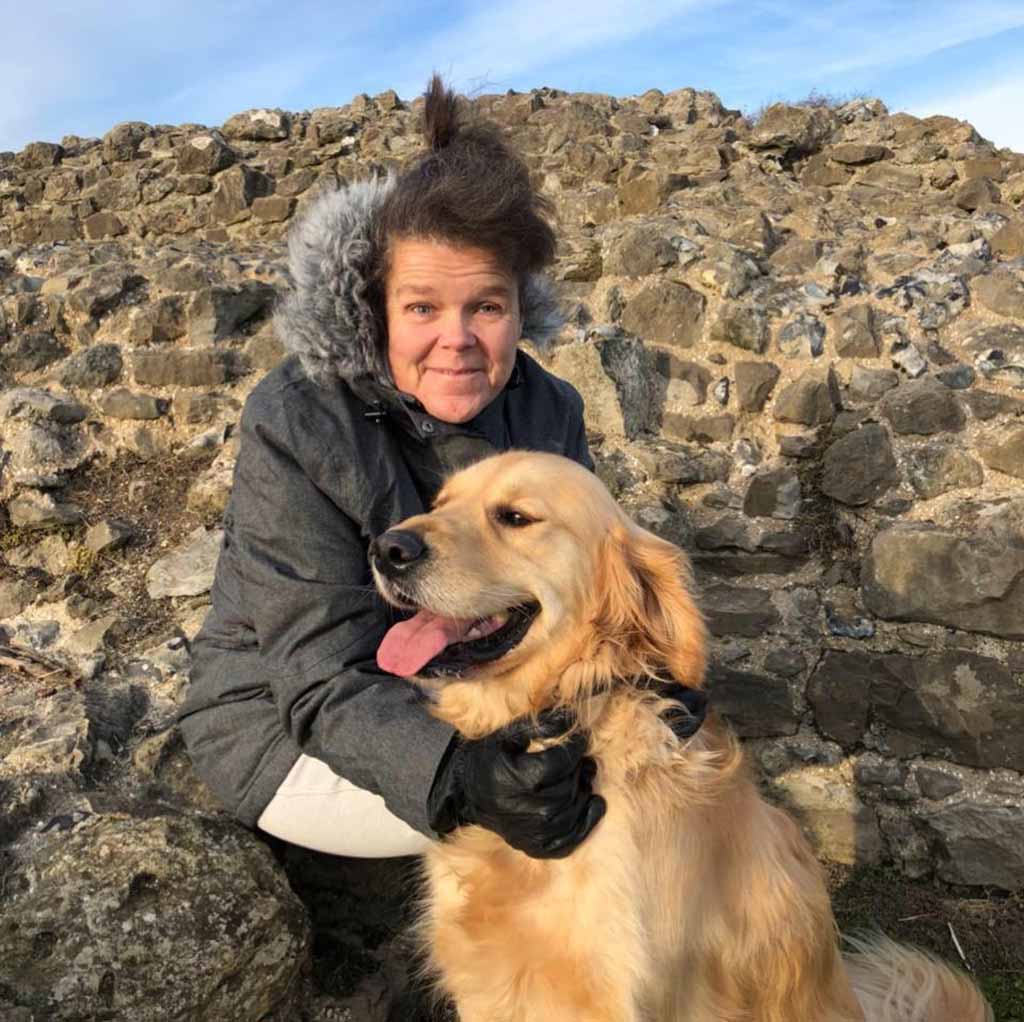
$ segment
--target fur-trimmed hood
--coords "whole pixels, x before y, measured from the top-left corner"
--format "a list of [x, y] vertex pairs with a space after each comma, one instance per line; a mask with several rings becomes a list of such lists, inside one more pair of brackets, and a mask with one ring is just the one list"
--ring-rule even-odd
[[[370, 286], [377, 255], [372, 227], [376, 212], [395, 184], [393, 175], [359, 181], [319, 196], [289, 231], [289, 268], [294, 286], [274, 316], [277, 332], [287, 350], [298, 356], [308, 377], [325, 387], [340, 379], [350, 382], [367, 376], [378, 384], [393, 389], [382, 333], [371, 303]], [[549, 347], [564, 321], [552, 282], [540, 274], [530, 274], [521, 289], [522, 334], [542, 350]]]

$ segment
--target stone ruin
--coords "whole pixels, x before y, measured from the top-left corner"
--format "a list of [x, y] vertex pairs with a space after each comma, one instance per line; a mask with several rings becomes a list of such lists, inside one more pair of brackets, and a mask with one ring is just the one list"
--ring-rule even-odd
[[[908, 876], [1012, 890], [1024, 885], [1024, 154], [997, 149], [962, 120], [892, 114], [876, 99], [830, 106], [772, 106], [753, 122], [693, 88], [624, 98], [543, 90], [474, 99], [474, 108], [505, 127], [557, 209], [561, 244], [555, 274], [571, 317], [547, 365], [583, 392], [598, 472], [635, 519], [691, 553], [714, 640], [709, 684], [716, 703], [744, 738], [769, 794], [798, 812], [823, 859], [852, 864], [893, 863]], [[419, 149], [418, 108], [391, 92], [316, 111], [247, 110], [218, 128], [120, 123], [101, 139], [71, 137], [0, 155], [0, 927], [0, 1019], [289, 1019], [306, 994], [310, 948], [309, 921], [267, 846], [224, 817], [191, 772], [172, 722], [189, 673], [189, 643], [204, 615], [236, 449], [236, 423], [247, 392], [283, 355], [269, 316], [284, 287], [287, 225], [320, 190], [395, 166]]]

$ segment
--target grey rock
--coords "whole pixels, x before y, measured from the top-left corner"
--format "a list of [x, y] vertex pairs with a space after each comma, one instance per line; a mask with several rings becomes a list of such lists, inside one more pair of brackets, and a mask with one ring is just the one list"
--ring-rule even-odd
[[116, 519], [104, 519], [95, 523], [88, 528], [83, 541], [86, 548], [95, 554], [99, 554], [111, 550], [119, 549], [127, 545], [134, 538], [136, 531], [129, 523]]
[[710, 339], [731, 344], [739, 348], [761, 354], [765, 350], [769, 336], [766, 317], [761, 309], [751, 304], [740, 304], [724, 302], [720, 306], [718, 314], [710, 329]]
[[704, 443], [729, 442], [732, 438], [735, 426], [734, 416], [729, 413], [693, 417], [680, 414], [667, 414], [663, 417], [662, 428], [665, 435], [671, 439], [686, 441], [695, 440]]
[[764, 667], [771, 673], [787, 679], [799, 676], [807, 668], [806, 659], [799, 651], [784, 649], [769, 651], [764, 660]]
[[872, 502], [885, 493], [898, 481], [899, 473], [887, 431], [878, 423], [869, 423], [833, 442], [824, 454], [821, 491], [836, 500], [852, 506], [861, 506]]
[[0, 393], [0, 420], [30, 419], [47, 420], [57, 424], [71, 424], [82, 421], [88, 414], [86, 407], [75, 401], [54, 395], [48, 391], [34, 388], [17, 387]]
[[237, 160], [237, 155], [218, 133], [208, 133], [194, 136], [180, 146], [177, 152], [177, 167], [179, 174], [190, 175], [212, 175], [232, 165]]
[[206, 592], [211, 588], [223, 534], [222, 530], [207, 531], [200, 527], [189, 535], [185, 544], [176, 551], [159, 559], [150, 567], [146, 577], [147, 592], [152, 600], [172, 596], [194, 596]]
[[850, 308], [836, 315], [832, 321], [835, 351], [838, 356], [844, 358], [874, 358], [880, 354], [880, 343], [876, 333], [874, 312], [869, 304], [864, 303]]
[[273, 189], [273, 181], [265, 175], [245, 165], [236, 165], [218, 175], [211, 207], [211, 214], [215, 222], [230, 224], [246, 219], [250, 216], [250, 208], [257, 197], [269, 195]]
[[932, 435], [941, 432], [962, 430], [965, 424], [964, 412], [957, 398], [950, 390], [931, 378], [907, 382], [883, 396], [880, 405], [882, 413], [890, 423], [894, 431], [899, 434]]
[[808, 459], [816, 457], [820, 450], [820, 442], [816, 432], [777, 436], [780, 454], [784, 456], [802, 459]]
[[937, 874], [948, 883], [992, 885], [1009, 890], [1018, 890], [1024, 882], [1024, 809], [1020, 806], [990, 806], [965, 802], [944, 808], [924, 816], [931, 832], [940, 841], [947, 859], [938, 865]]
[[936, 377], [943, 385], [953, 390], [964, 390], [968, 388], [975, 382], [976, 374], [972, 367], [960, 364], [937, 372]]
[[801, 313], [781, 328], [777, 336], [777, 345], [781, 353], [787, 358], [810, 357], [815, 358], [821, 355], [824, 349], [825, 327], [817, 318], [805, 313]]
[[777, 366], [769, 362], [737, 362], [734, 367], [737, 402], [741, 411], [761, 412], [782, 373]]
[[855, 366], [851, 376], [849, 391], [850, 395], [855, 401], [872, 402], [876, 401], [886, 393], [899, 385], [899, 375], [895, 370], [870, 368], [859, 366]]
[[863, 565], [862, 578], [864, 604], [875, 614], [885, 619], [931, 622], [1012, 639], [1024, 637], [1024, 503], [1013, 500], [997, 510], [969, 536], [923, 524], [896, 525], [877, 534]]
[[1024, 279], [1006, 270], [995, 270], [989, 275], [977, 278], [973, 283], [973, 291], [978, 302], [988, 310], [1009, 319], [1024, 320]]
[[654, 225], [629, 225], [624, 232], [609, 244], [603, 263], [606, 274], [634, 277], [649, 275], [676, 264], [678, 260], [676, 251], [668, 238]]
[[45, 170], [60, 164], [64, 157], [65, 151], [61, 145], [47, 142], [33, 142], [28, 144], [17, 154], [16, 161], [23, 168], [27, 170]]
[[62, 368], [60, 378], [63, 385], [71, 388], [92, 389], [104, 386], [117, 381], [123, 369], [123, 361], [120, 348], [114, 344], [98, 344], [85, 349], [69, 358]]
[[927, 371], [928, 363], [915, 346], [904, 342], [900, 342], [893, 345], [891, 352], [892, 363], [913, 379], [920, 377]]
[[256, 108], [233, 115], [225, 122], [221, 129], [225, 137], [232, 140], [253, 141], [277, 141], [287, 139], [291, 131], [291, 117], [287, 112], [277, 109]]
[[102, 1016], [152, 1022], [175, 1016], [205, 1022], [227, 1018], [255, 1022], [274, 1008], [298, 1011], [300, 976], [309, 956], [310, 936], [305, 912], [266, 847], [241, 827], [226, 821], [166, 814], [150, 809], [147, 813], [103, 812], [70, 819], [64, 832], [56, 827], [33, 840], [30, 858], [8, 871], [5, 919], [11, 924], [0, 930], [0, 952], [15, 1001], [56, 1022]]
[[1024, 479], [1024, 427], [1018, 427], [1008, 431], [1005, 435], [992, 440], [979, 442], [978, 451], [985, 464], [991, 468], [1016, 478]]
[[705, 300], [703, 296], [685, 285], [661, 280], [656, 284], [647, 285], [628, 302], [622, 316], [622, 325], [625, 330], [647, 341], [683, 349], [690, 348], [700, 339], [703, 325]]
[[935, 443], [911, 450], [907, 455], [907, 475], [916, 492], [927, 500], [954, 489], [978, 486], [984, 481], [984, 474], [981, 464], [960, 447], [949, 444]]
[[890, 299], [902, 310], [916, 310], [921, 327], [931, 330], [938, 329], [965, 311], [970, 304], [970, 295], [966, 284], [958, 275], [925, 268], [913, 276], [899, 276], [892, 285], [878, 289], [877, 297]]
[[963, 790], [963, 784], [959, 777], [950, 771], [925, 764], [917, 764], [914, 769], [914, 776], [922, 795], [928, 799], [938, 801]]
[[773, 149], [796, 155], [813, 153], [834, 129], [835, 123], [833, 113], [827, 109], [794, 106], [778, 103], [771, 106], [761, 115], [750, 136], [749, 145], [759, 149]]
[[744, 499], [743, 513], [751, 517], [772, 517], [787, 520], [793, 520], [798, 516], [801, 506], [801, 485], [796, 472], [789, 468], [781, 467], [758, 471], [750, 479]]
[[65, 427], [47, 422], [33, 422], [6, 437], [9, 460], [6, 467], [9, 480], [18, 485], [43, 488], [62, 486], [69, 475], [92, 458], [93, 448], [87, 436], [76, 426]]
[[12, 498], [8, 503], [7, 509], [13, 527], [44, 530], [79, 524], [85, 520], [85, 511], [75, 504], [58, 502], [48, 493], [26, 491]]
[[828, 151], [828, 157], [839, 164], [854, 166], [868, 164], [881, 160], [888, 154], [884, 146], [873, 144], [841, 143], [831, 147]]
[[652, 358], [657, 376], [655, 385], [659, 391], [664, 414], [680, 414], [705, 403], [711, 376], [707, 369], [696, 363], [682, 360], [667, 352], [656, 352]]
[[276, 292], [273, 287], [258, 281], [247, 281], [239, 285], [203, 287], [195, 291], [188, 305], [187, 316], [188, 335], [190, 343], [197, 346], [212, 344], [229, 336], [255, 317], [268, 311], [274, 300]]
[[824, 246], [820, 240], [797, 237], [792, 237], [775, 250], [769, 258], [770, 265], [783, 274], [800, 274], [811, 270], [821, 258]]
[[829, 634], [839, 637], [854, 639], [864, 639], [873, 637], [876, 631], [875, 625], [871, 620], [857, 616], [849, 617], [840, 612], [829, 603], [825, 603], [824, 607], [826, 626]]
[[124, 122], [116, 125], [104, 135], [102, 141], [104, 158], [109, 162], [122, 162], [132, 160], [138, 155], [142, 142], [153, 135], [153, 128], [144, 122]]
[[716, 709], [723, 714], [741, 737], [762, 737], [794, 734], [798, 728], [799, 715], [795, 708], [788, 684], [784, 680], [713, 664], [708, 670], [707, 687]]
[[151, 395], [135, 393], [124, 388], [118, 388], [101, 396], [98, 402], [101, 413], [110, 418], [134, 420], [152, 420], [161, 417], [167, 410], [168, 400]]
[[219, 353], [209, 350], [176, 349], [168, 351], [136, 350], [132, 355], [134, 381], [139, 384], [160, 387], [177, 385], [189, 387], [214, 386], [225, 382], [228, 377], [227, 362]]
[[18, 334], [11, 345], [5, 345], [0, 354], [0, 364], [9, 371], [16, 374], [38, 371], [66, 356], [69, 350], [49, 331], [31, 330]]
[[797, 380], [783, 388], [777, 396], [774, 407], [774, 417], [779, 421], [811, 425], [820, 425], [832, 421], [840, 404], [837, 381], [831, 369], [807, 369]]
[[986, 177], [977, 177], [965, 182], [953, 195], [953, 201], [956, 206], [968, 212], [973, 212], [985, 206], [1001, 203], [1001, 194], [997, 185], [990, 179]]
[[712, 634], [719, 637], [732, 635], [756, 638], [763, 635], [780, 622], [780, 616], [772, 603], [770, 591], [756, 588], [733, 586], [720, 582], [713, 582], [701, 587], [701, 606]]

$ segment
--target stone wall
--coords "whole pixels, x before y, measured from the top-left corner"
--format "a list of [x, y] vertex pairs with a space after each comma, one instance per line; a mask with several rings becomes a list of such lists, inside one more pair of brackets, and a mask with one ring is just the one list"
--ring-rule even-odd
[[[963, 121], [890, 114], [879, 101], [855, 101], [837, 109], [773, 106], [752, 124], [708, 94], [689, 89], [622, 99], [545, 90], [476, 99], [476, 108], [505, 126], [558, 211], [561, 245], [556, 272], [571, 319], [548, 365], [583, 391], [599, 472], [638, 521], [684, 546], [694, 559], [714, 640], [711, 691], [749, 745], [770, 792], [802, 813], [824, 856], [844, 862], [895, 861], [910, 875], [1015, 889], [1024, 879], [1024, 154], [996, 150]], [[417, 108], [388, 93], [313, 112], [246, 111], [219, 127], [120, 124], [101, 139], [68, 138], [0, 155], [0, 393], [5, 516], [0, 608], [8, 683], [0, 683], [0, 801], [7, 813], [4, 840], [25, 841], [32, 822], [111, 787], [209, 809], [168, 730], [188, 667], [187, 639], [202, 620], [234, 453], [234, 429], [244, 397], [282, 353], [268, 320], [284, 281], [286, 227], [319, 190], [392, 166], [418, 150]]]

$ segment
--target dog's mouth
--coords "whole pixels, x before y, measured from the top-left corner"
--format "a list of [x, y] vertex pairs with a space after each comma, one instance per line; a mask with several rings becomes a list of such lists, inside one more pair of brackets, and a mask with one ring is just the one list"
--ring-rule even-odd
[[384, 671], [404, 677], [437, 677], [460, 676], [474, 667], [498, 660], [521, 643], [540, 610], [539, 604], [531, 603], [510, 608], [500, 613], [474, 619], [445, 618], [423, 608], [410, 618], [391, 627], [382, 641], [377, 653], [377, 663]]

